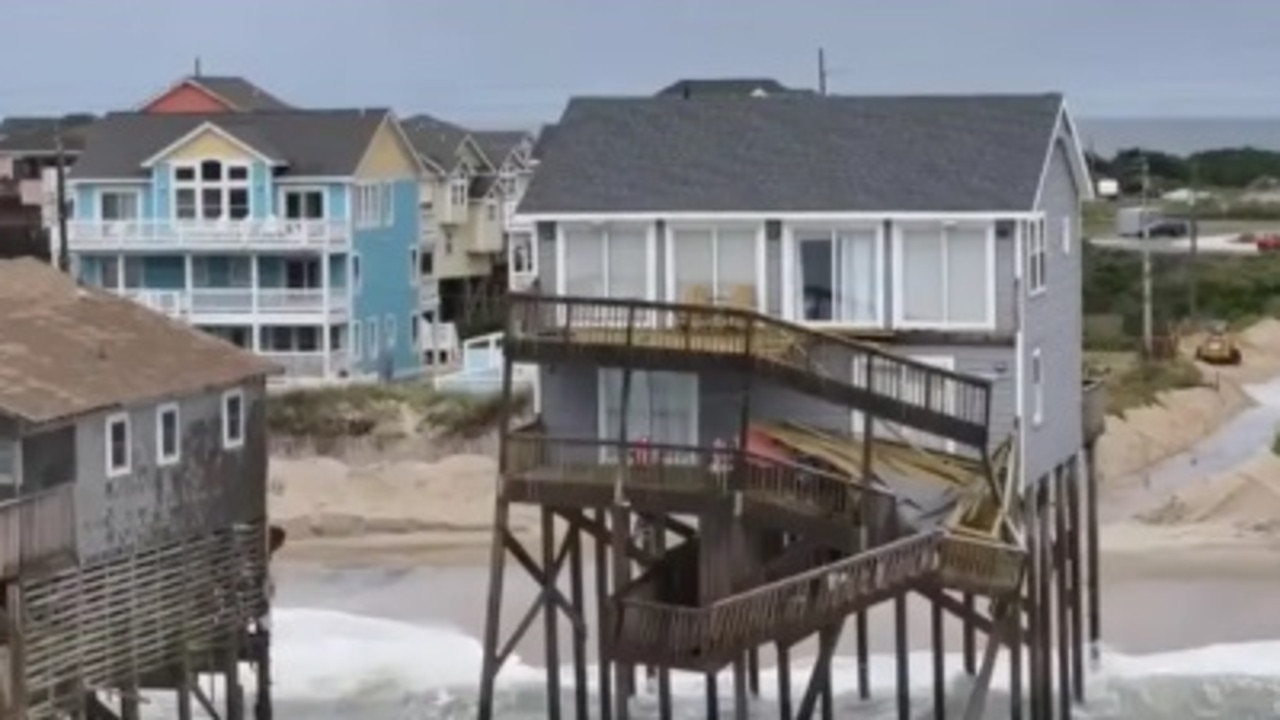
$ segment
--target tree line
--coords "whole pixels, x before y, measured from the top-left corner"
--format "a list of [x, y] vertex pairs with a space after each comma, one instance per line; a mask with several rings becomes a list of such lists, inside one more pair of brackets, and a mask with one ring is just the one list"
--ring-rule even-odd
[[1207, 150], [1184, 156], [1139, 148], [1122, 149], [1109, 158], [1090, 152], [1085, 154], [1095, 178], [1106, 177], [1116, 179], [1123, 194], [1134, 194], [1141, 192], [1142, 159], [1147, 161], [1152, 190], [1161, 191], [1196, 184], [1203, 187], [1243, 189], [1258, 181], [1272, 178], [1280, 180], [1280, 152], [1248, 147]]

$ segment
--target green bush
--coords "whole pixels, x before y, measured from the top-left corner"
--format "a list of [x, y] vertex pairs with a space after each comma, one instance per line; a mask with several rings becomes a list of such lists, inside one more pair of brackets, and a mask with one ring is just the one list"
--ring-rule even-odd
[[1149, 405], [1155, 402], [1159, 393], [1171, 390], [1202, 386], [1203, 382], [1200, 370], [1191, 362], [1181, 357], [1170, 360], [1138, 360], [1132, 365], [1111, 374], [1107, 380], [1108, 413], [1122, 416], [1128, 409]]
[[[295, 390], [271, 396], [267, 406], [269, 432], [283, 436], [328, 440], [346, 437], [364, 437], [400, 421], [406, 411], [420, 419], [419, 430], [447, 437], [469, 438], [479, 436], [496, 427], [500, 419], [503, 403], [500, 395], [480, 396], [436, 392], [429, 384], [421, 382], [357, 385]], [[529, 397], [518, 396], [513, 399], [515, 413], [528, 408]]]

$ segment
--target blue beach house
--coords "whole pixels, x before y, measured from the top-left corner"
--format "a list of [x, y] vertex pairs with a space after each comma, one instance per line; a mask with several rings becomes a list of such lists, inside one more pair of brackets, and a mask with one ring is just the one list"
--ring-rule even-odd
[[296, 110], [227, 114], [110, 114], [86, 130], [84, 151], [68, 176], [68, 194], [74, 203], [66, 237], [73, 270], [84, 282], [116, 292], [272, 359], [286, 368], [286, 380], [320, 382], [350, 377], [400, 377], [419, 373], [419, 188], [423, 168], [390, 110]]

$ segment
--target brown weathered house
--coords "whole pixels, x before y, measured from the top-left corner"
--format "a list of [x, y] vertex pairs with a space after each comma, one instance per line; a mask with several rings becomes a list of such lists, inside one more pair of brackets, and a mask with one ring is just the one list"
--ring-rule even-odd
[[[115, 717], [98, 691], [121, 690], [120, 717], [137, 717], [137, 689], [176, 689], [180, 717], [189, 718], [192, 698], [205, 702], [194, 675], [226, 673], [225, 719], [244, 718], [244, 698], [236, 679], [241, 660], [257, 665], [261, 687], [269, 687], [266, 493], [265, 382], [275, 365], [127, 300], [80, 286], [48, 265], [31, 259], [0, 260], [0, 494], [0, 583], [3, 587], [4, 697], [0, 699], [0, 718], [74, 717]], [[258, 704], [269, 709], [269, 694], [259, 693]]]

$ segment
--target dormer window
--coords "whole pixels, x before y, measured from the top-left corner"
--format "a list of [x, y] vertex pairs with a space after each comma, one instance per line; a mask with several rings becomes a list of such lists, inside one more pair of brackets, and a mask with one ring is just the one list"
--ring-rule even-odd
[[247, 165], [231, 163], [218, 160], [205, 160], [193, 164], [175, 166], [173, 172], [173, 214], [177, 219], [200, 220], [243, 219], [249, 217], [249, 170]]

